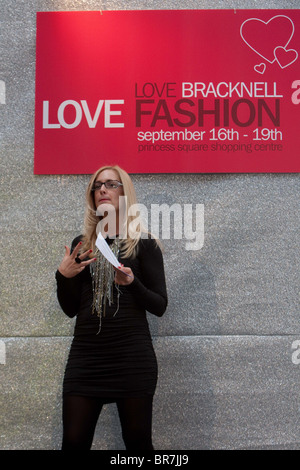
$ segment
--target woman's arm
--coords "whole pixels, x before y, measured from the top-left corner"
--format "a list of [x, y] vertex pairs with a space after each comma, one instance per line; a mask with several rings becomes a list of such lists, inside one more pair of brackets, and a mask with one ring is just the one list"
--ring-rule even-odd
[[153, 239], [143, 239], [140, 243], [140, 250], [138, 257], [140, 261], [141, 279], [140, 279], [135, 276], [132, 282], [127, 287], [141, 305], [149, 312], [159, 317], [163, 315], [166, 309], [168, 302], [164, 268], [162, 253], [160, 248]]
[[60, 305], [65, 314], [72, 318], [76, 315], [79, 309], [81, 295], [82, 279], [82, 275], [84, 268], [94, 260], [84, 261], [89, 252], [84, 252], [80, 257], [81, 263], [76, 262], [76, 258], [78, 258], [78, 254], [81, 244], [81, 237], [78, 237], [73, 240], [71, 247], [71, 251], [68, 247], [65, 247], [66, 251], [63, 259], [55, 275], [57, 283], [57, 297]]
[[61, 274], [59, 270], [57, 270], [55, 275], [57, 284], [57, 297], [60, 305], [64, 313], [71, 318], [75, 316], [78, 312], [81, 294], [81, 289], [80, 274], [72, 278], [67, 278]]

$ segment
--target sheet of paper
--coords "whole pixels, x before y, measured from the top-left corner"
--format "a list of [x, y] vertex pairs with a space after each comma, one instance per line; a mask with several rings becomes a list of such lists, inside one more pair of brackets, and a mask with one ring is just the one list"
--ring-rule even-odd
[[120, 263], [119, 262], [102, 235], [100, 231], [96, 240], [96, 245], [99, 250], [108, 261], [115, 267], [126, 275], [130, 277], [133, 277], [123, 271], [120, 267]]

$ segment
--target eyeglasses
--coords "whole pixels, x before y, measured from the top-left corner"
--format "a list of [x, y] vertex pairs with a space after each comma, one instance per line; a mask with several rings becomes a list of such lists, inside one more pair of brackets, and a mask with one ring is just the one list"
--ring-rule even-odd
[[94, 183], [94, 185], [92, 189], [92, 191], [96, 191], [101, 189], [102, 187], [102, 185], [104, 185], [106, 189], [116, 189], [124, 185], [118, 181], [112, 180], [108, 180], [110, 181], [102, 182], [98, 181]]

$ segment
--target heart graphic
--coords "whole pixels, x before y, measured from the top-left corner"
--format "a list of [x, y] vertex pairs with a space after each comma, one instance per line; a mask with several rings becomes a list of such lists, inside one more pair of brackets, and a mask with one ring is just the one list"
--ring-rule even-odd
[[287, 50], [282, 47], [278, 46], [280, 47], [275, 48], [274, 53], [276, 59], [281, 68], [284, 68], [290, 65], [297, 60], [298, 56], [298, 55], [297, 51], [293, 50], [294, 49]]
[[259, 65], [255, 65], [254, 68], [255, 71], [261, 74], [263, 74], [265, 72], [266, 66], [264, 63], [260, 63]]
[[294, 25], [291, 19], [284, 15], [276, 15], [266, 22], [256, 18], [252, 18], [247, 20], [241, 25], [240, 32], [243, 41], [255, 52], [270, 63], [273, 63], [276, 59], [274, 55], [274, 50], [278, 47], [286, 48], [294, 33]]

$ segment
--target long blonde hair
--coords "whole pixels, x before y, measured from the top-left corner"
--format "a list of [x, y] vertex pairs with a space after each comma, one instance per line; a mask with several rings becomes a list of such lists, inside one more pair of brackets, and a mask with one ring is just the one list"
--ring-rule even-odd
[[[113, 170], [118, 174], [119, 180], [122, 184], [126, 204], [125, 207], [125, 221], [126, 227], [124, 227], [126, 235], [121, 241], [121, 249], [123, 258], [135, 257], [137, 253], [137, 245], [141, 237], [147, 233], [147, 231], [143, 226], [139, 216], [130, 215], [130, 208], [137, 203], [135, 190], [131, 179], [127, 172], [117, 165], [113, 166], [104, 166], [99, 169], [91, 176], [86, 192], [86, 204], [84, 220], [83, 239], [82, 252], [91, 249], [93, 250], [92, 257], [95, 250], [95, 244], [97, 237], [96, 229], [99, 222], [99, 215], [96, 214], [96, 208], [94, 200], [94, 194], [92, 190], [95, 182], [100, 173], [105, 170]], [[135, 231], [134, 236], [132, 236], [130, 224], [135, 219]]]

